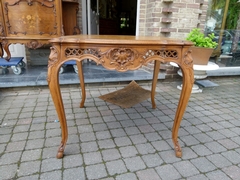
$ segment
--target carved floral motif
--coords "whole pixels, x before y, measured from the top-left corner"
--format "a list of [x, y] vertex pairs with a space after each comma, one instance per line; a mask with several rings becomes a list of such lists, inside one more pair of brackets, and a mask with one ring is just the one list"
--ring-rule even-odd
[[108, 51], [107, 56], [109, 60], [110, 58], [110, 64], [113, 65], [113, 64], [117, 66], [116, 69], [117, 70], [125, 70], [129, 69], [126, 67], [133, 64], [135, 58], [136, 60], [137, 56], [132, 49], [124, 48], [115, 48]]
[[192, 66], [193, 62], [192, 55], [191, 57], [191, 52], [189, 49], [184, 55], [183, 59], [183, 63], [187, 65], [188, 67]]
[[74, 29], [73, 35], [81, 34], [81, 30], [79, 29], [80, 28], [75, 26]]
[[50, 47], [51, 52], [50, 53], [48, 63], [48, 68], [54, 65], [56, 61], [57, 63], [58, 59], [58, 53], [57, 48], [53, 46], [54, 47]]
[[23, 15], [23, 16], [19, 18], [19, 23], [24, 24], [22, 25], [29, 27], [27, 28], [34, 30], [32, 31], [37, 31], [38, 26], [37, 28], [36, 25], [40, 24], [42, 20], [37, 13], [37, 15], [33, 15], [29, 14], [27, 15]]
[[175, 50], [149, 50], [144, 54], [143, 58], [146, 59], [152, 56], [159, 56], [163, 58], [172, 58], [177, 59], [178, 57], [178, 52]]
[[35, 49], [39, 48], [43, 46], [43, 44], [38, 42], [37, 40], [33, 40], [28, 43], [26, 43], [26, 45], [28, 48]]
[[137, 54], [134, 50], [125, 48], [113, 48], [104, 53], [97, 49], [93, 49], [87, 48], [89, 49], [75, 48], [66, 48], [65, 51], [65, 56], [69, 58], [69, 57], [73, 57], [85, 55], [90, 55], [95, 56], [99, 61], [97, 62], [102, 63], [104, 63], [104, 56], [108, 59], [110, 60], [110, 65], [114, 65], [116, 66], [116, 70], [127, 70], [129, 66], [134, 64], [134, 58], [135, 60], [138, 56], [138, 52]]
[[[51, 52], [50, 53], [48, 63], [48, 68], [50, 69], [53, 65], [54, 67], [54, 65], [58, 60], [58, 51], [56, 47], [54, 46], [52, 47], [50, 47]], [[48, 72], [47, 81], [50, 82], [51, 81], [51, 77], [52, 75], [51, 74], [52, 70], [51, 72], [49, 69], [50, 75]]]
[[[184, 54], [183, 58], [183, 62], [187, 67], [192, 69], [193, 70], [193, 60], [191, 54], [191, 50], [189, 50]], [[191, 82], [193, 85], [194, 81], [194, 74], [192, 70], [191, 72], [190, 70], [189, 76], [190, 75]]]

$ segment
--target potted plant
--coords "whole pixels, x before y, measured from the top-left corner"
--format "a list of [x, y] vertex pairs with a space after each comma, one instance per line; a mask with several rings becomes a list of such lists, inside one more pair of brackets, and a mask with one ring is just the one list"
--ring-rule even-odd
[[195, 45], [196, 46], [191, 47], [192, 52], [192, 56], [194, 64], [203, 65], [207, 65], [208, 63], [208, 61], [214, 49], [219, 44], [215, 42], [214, 41], [215, 36], [214, 33], [209, 34], [206, 36], [197, 28], [195, 28], [191, 30], [191, 31], [187, 36], [186, 40], [192, 41]]

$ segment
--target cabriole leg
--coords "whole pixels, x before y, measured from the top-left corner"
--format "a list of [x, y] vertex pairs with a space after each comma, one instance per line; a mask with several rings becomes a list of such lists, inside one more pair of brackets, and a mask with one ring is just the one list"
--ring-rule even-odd
[[81, 98], [82, 96], [82, 99], [80, 103], [80, 108], [84, 107], [84, 105], [86, 97], [85, 85], [84, 80], [84, 76], [82, 66], [82, 60], [81, 62], [77, 61], [78, 73], [79, 78], [80, 82], [81, 90], [82, 94]]
[[191, 94], [192, 88], [194, 82], [194, 78], [193, 71], [192, 67], [188, 67], [182, 66], [184, 67], [181, 67], [183, 74], [183, 85], [179, 101], [177, 109], [175, 116], [174, 122], [172, 130], [172, 138], [175, 150], [175, 153], [177, 157], [182, 157], [182, 151], [178, 141], [178, 131], [186, 108]]
[[56, 49], [58, 48], [51, 48], [51, 53], [49, 57], [48, 66], [48, 83], [50, 92], [56, 109], [60, 124], [61, 128], [62, 139], [60, 145], [58, 149], [57, 158], [62, 158], [64, 154], [64, 148], [65, 148], [68, 136], [68, 132], [66, 118], [60, 89], [59, 84], [59, 71], [60, 67], [57, 55], [58, 54]]
[[[11, 45], [6, 42], [3, 43], [3, 48], [5, 51], [7, 55], [5, 58], [8, 62], [11, 58], [11, 54], [9, 50], [9, 45]], [[2, 52], [2, 54], [3, 54], [3, 53]]]
[[160, 67], [160, 64], [161, 62], [157, 60], [155, 60], [154, 63], [154, 70], [152, 83], [151, 96], [152, 108], [154, 109], [156, 108], [155, 97], [155, 91], [158, 78], [159, 71]]

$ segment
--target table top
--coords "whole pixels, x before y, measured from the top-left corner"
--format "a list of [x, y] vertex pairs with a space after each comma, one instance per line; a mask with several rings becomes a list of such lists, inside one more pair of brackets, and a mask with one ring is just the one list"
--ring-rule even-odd
[[180, 46], [185, 45], [191, 46], [194, 44], [190, 41], [182, 40], [178, 39], [174, 39], [162, 37], [150, 36], [135, 36], [117, 35], [73, 35], [69, 36], [63, 36], [49, 40], [50, 43], [83, 43], [106, 44], [110, 45], [115, 44], [127, 44], [131, 45], [136, 44], [141, 44], [148, 45], [146, 44], [163, 45], [176, 45]]

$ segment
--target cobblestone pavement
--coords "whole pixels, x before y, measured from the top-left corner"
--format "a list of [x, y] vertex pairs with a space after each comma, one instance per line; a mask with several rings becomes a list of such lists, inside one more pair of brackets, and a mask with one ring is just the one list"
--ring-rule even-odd
[[[213, 88], [204, 88], [203, 93], [192, 94], [179, 131], [179, 141], [183, 150], [183, 158], [175, 158], [171, 137], [171, 130], [180, 92], [176, 88], [181, 82], [170, 82], [164, 81], [158, 83], [156, 97], [157, 109], [151, 109], [150, 99], [127, 109], [123, 109], [115, 105], [104, 102], [97, 97], [125, 86], [124, 85], [94, 86], [87, 86], [87, 96], [85, 108], [78, 108], [80, 100], [79, 86], [65, 86], [61, 87], [69, 129], [69, 136], [63, 160], [55, 158], [60, 141], [60, 129], [53, 103], [47, 87], [8, 89], [0, 89], [0, 179], [12, 179], [29, 180], [42, 179], [53, 180], [65, 179], [69, 180], [86, 179], [103, 179], [130, 180], [139, 179], [148, 180], [161, 179], [165, 180], [180, 179], [199, 180], [206, 179], [217, 180], [240, 179], [240, 76], [234, 77], [211, 78], [211, 80], [220, 86]], [[150, 83], [140, 81], [139, 85], [150, 90]]]

